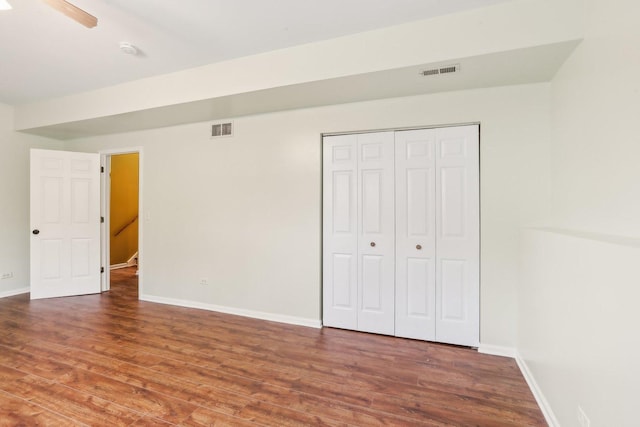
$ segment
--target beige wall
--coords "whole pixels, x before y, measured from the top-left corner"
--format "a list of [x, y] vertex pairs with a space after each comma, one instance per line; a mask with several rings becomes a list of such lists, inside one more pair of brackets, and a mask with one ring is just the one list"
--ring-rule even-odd
[[[516, 300], [519, 230], [522, 225], [534, 223], [545, 212], [547, 191], [535, 185], [545, 180], [548, 170], [549, 84], [537, 84], [384, 100], [237, 118], [234, 138], [209, 139], [209, 123], [204, 123], [78, 140], [68, 145], [71, 149], [88, 151], [139, 146], [144, 149], [144, 191], [143, 295], [202, 306], [230, 307], [240, 311], [266, 313], [307, 324], [319, 323], [321, 315], [321, 133], [332, 132], [481, 121], [481, 193], [482, 227], [481, 341], [492, 345], [515, 346]], [[200, 285], [201, 278], [208, 279], [210, 286]]]
[[139, 157], [138, 153], [131, 153], [111, 156], [111, 163], [110, 176], [111, 182], [110, 191], [110, 264], [113, 265], [125, 263], [138, 252], [138, 189]]
[[63, 143], [29, 135], [20, 134], [13, 131], [13, 108], [5, 105], [0, 104], [0, 274], [12, 273], [14, 277], [0, 281], [0, 297], [18, 292], [27, 292], [29, 287], [29, 245], [30, 241], [29, 196], [29, 148], [43, 148], [60, 149]]
[[529, 230], [524, 233], [519, 313], [518, 350], [528, 366], [557, 421], [563, 426], [578, 426], [577, 409], [579, 405], [591, 420], [591, 426], [638, 426], [636, 409], [640, 388], [640, 369], [637, 362], [640, 351], [640, 311], [635, 307], [640, 299], [640, 138], [636, 128], [640, 114], [640, 27], [637, 22], [640, 15], [640, 2], [628, 0], [610, 2], [587, 0], [585, 39], [551, 82], [553, 131], [551, 149], [553, 201], [548, 230]]

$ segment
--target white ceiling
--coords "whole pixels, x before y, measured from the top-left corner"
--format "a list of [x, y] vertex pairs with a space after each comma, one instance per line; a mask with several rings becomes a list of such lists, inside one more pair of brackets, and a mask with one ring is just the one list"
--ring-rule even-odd
[[[507, 0], [170, 0], [70, 0], [77, 6], [98, 17], [98, 27], [89, 30], [52, 9], [41, 0], [9, 0], [13, 7], [12, 11], [0, 11], [0, 103], [18, 105], [95, 89], [129, 81], [262, 52], [336, 37], [503, 2]], [[137, 57], [125, 55], [119, 51], [119, 43], [125, 41], [136, 45], [144, 54]]]

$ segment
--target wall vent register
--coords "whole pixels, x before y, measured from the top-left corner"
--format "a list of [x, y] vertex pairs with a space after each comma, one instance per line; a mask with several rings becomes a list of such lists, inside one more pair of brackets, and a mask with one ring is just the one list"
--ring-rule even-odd
[[233, 135], [233, 122], [222, 122], [220, 123], [216, 123], [211, 126], [211, 138], [220, 137], [228, 137]]
[[456, 73], [460, 72], [460, 64], [454, 64], [430, 69], [422, 70], [419, 74], [426, 77], [430, 76], [434, 76], [448, 74]]

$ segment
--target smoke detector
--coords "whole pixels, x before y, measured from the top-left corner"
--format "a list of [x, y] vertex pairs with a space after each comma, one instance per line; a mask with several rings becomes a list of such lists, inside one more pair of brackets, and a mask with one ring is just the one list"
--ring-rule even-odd
[[139, 54], [139, 49], [135, 46], [132, 44], [128, 42], [121, 42], [119, 45], [120, 49], [124, 54], [136, 56]]

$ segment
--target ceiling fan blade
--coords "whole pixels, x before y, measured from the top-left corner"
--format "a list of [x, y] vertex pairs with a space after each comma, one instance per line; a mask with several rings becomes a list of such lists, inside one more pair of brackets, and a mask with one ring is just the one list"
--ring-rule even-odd
[[43, 0], [48, 4], [55, 9], [69, 17], [88, 28], [94, 28], [97, 24], [97, 18], [72, 4], [64, 0]]

